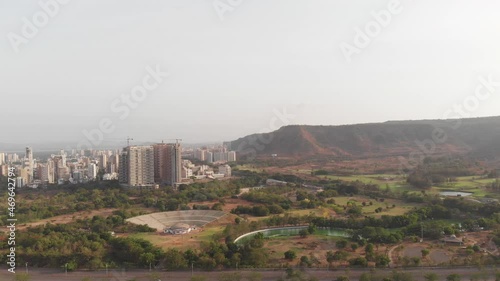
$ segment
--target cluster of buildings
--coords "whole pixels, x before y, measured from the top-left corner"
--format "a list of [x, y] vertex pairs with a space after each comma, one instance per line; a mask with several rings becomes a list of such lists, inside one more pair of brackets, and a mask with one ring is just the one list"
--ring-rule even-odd
[[199, 179], [206, 179], [204, 178], [213, 179], [227, 177], [231, 177], [232, 173], [231, 168], [228, 164], [222, 164], [217, 166], [217, 173], [211, 166], [207, 165], [194, 165], [191, 161], [187, 160], [183, 160], [183, 167], [182, 174], [183, 178], [196, 180]]
[[129, 146], [124, 148], [120, 156], [119, 177], [120, 183], [130, 186], [140, 187], [143, 186], [153, 186], [158, 184], [174, 186], [182, 181], [181, 170], [182, 172], [181, 152], [182, 152], [180, 143], [170, 144], [160, 143], [148, 146]]
[[8, 166], [15, 167], [16, 185], [20, 187], [27, 186], [36, 188], [40, 185], [55, 184], [62, 184], [67, 182], [74, 183], [79, 183], [91, 181], [100, 177], [105, 180], [118, 179], [119, 155], [119, 151], [104, 150], [100, 151], [95, 150], [89, 151], [80, 151], [72, 150], [69, 154], [62, 149], [58, 154], [52, 154], [43, 161], [33, 158], [33, 151], [31, 147], [26, 147], [24, 158], [15, 153], [10, 154], [0, 153], [0, 176], [7, 176]]
[[[73, 150], [69, 152], [62, 150], [57, 154], [52, 154], [43, 161], [34, 158], [31, 146], [26, 148], [24, 158], [15, 153], [8, 154], [0, 152], [0, 176], [7, 176], [9, 166], [16, 168], [16, 185], [20, 187], [27, 186], [35, 188], [39, 185], [73, 183], [83, 183], [95, 180], [118, 180], [123, 185], [133, 187], [154, 187], [162, 185], [176, 186], [181, 183], [204, 178], [212, 179], [231, 176], [231, 167], [224, 163], [236, 161], [236, 152], [221, 150], [216, 152], [200, 149], [195, 151], [204, 151], [204, 157], [210, 155], [212, 161], [202, 160], [212, 164], [218, 164], [216, 173], [212, 165], [194, 165], [191, 161], [182, 159], [182, 149], [180, 143], [159, 143], [145, 146], [128, 146], [120, 150]], [[217, 161], [213, 161], [215, 154]]]
[[236, 162], [236, 151], [228, 151], [224, 145], [220, 147], [212, 148], [205, 148], [197, 149], [193, 151], [193, 158], [198, 159], [196, 160], [204, 161], [208, 163], [223, 164], [229, 162]]

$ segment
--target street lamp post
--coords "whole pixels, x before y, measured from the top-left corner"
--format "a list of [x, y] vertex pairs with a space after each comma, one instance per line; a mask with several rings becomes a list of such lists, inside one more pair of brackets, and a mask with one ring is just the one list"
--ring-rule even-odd
[[193, 277], [194, 271], [194, 264], [195, 263], [191, 262], [191, 277]]
[[28, 274], [28, 262], [25, 263], [26, 270], [26, 274]]
[[421, 225], [421, 238], [420, 242], [423, 242], [423, 238], [424, 232], [423, 227], [423, 223], [419, 224]]
[[68, 263], [66, 263], [65, 266], [65, 273], [67, 276], [67, 267]]

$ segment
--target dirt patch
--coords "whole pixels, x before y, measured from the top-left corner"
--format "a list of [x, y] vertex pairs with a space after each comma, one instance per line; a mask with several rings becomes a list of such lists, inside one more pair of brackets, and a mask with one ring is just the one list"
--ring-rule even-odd
[[408, 246], [406, 247], [405, 247], [402, 254], [407, 257], [411, 258], [418, 257], [422, 257], [422, 255], [421, 251], [426, 248], [422, 246]]
[[[295, 265], [299, 260], [301, 256], [308, 256], [311, 260], [312, 256], [319, 264], [317, 265], [326, 267], [328, 263], [326, 259], [326, 255], [329, 250], [334, 252], [340, 249], [336, 247], [335, 242], [343, 238], [335, 237], [330, 237], [314, 235], [311, 235], [305, 238], [302, 238], [298, 236], [278, 237], [266, 240], [264, 247], [270, 251], [270, 259], [269, 264], [286, 264]], [[348, 253], [348, 259], [357, 257], [364, 256], [364, 249], [361, 247], [354, 251], [348, 246], [342, 250]], [[289, 250], [292, 250], [296, 252], [297, 257], [295, 260], [291, 261], [284, 259], [284, 252]], [[387, 250], [386, 246], [380, 246], [375, 248], [375, 252], [379, 254], [384, 254]], [[341, 264], [345, 264], [345, 261], [341, 262], [334, 262], [333, 265], [337, 266]]]
[[443, 250], [432, 250], [429, 255], [430, 259], [436, 264], [448, 263], [451, 259], [451, 257], [449, 253], [447, 251]]
[[29, 227], [36, 227], [34, 226], [44, 225], [48, 223], [57, 224], [66, 224], [77, 220], [78, 219], [86, 219], [91, 218], [94, 216], [101, 216], [106, 217], [112, 214], [112, 212], [119, 209], [113, 208], [108, 208], [104, 209], [89, 211], [84, 211], [63, 215], [53, 217], [45, 219], [35, 222], [23, 224], [19, 226], [20, 231]]
[[210, 241], [213, 237], [214, 234], [220, 234], [228, 224], [234, 224], [235, 222], [236, 215], [226, 214], [226, 215], [212, 222], [187, 234], [181, 235], [171, 235], [160, 232], [149, 233], [129, 234], [117, 234], [118, 237], [135, 237], [144, 239], [149, 241], [155, 245], [164, 249], [175, 248], [180, 250], [195, 249], [199, 249], [202, 243]]
[[[222, 207], [222, 211], [227, 212], [225, 213], [230, 213], [231, 210], [236, 208], [239, 205], [248, 206], [252, 206], [257, 204], [241, 199], [228, 198], [224, 198], [224, 202], [225, 202]], [[206, 205], [212, 208], [212, 206], [220, 202], [217, 200], [218, 201], [213, 200], [215, 201], [211, 201], [197, 202], [190, 203], [187, 205], [191, 208], [191, 210], [194, 205]]]

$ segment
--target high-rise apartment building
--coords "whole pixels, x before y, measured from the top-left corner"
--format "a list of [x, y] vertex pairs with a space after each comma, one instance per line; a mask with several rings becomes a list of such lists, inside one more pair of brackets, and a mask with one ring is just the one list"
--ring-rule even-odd
[[108, 155], [104, 153], [99, 156], [99, 166], [98, 166], [100, 170], [106, 170], [107, 168], [108, 159]]
[[201, 161], [205, 161], [206, 159], [206, 153], [207, 151], [203, 149], [198, 149], [194, 151], [194, 156], [193, 154], [194, 158], [195, 158]]
[[25, 161], [27, 170], [27, 174], [28, 174], [25, 182], [27, 183], [31, 183], [33, 181], [34, 175], [34, 166], [33, 151], [31, 147], [26, 147]]
[[89, 179], [94, 180], [97, 176], [98, 167], [97, 166], [95, 163], [90, 163], [88, 167], [88, 174], [87, 174]]
[[231, 151], [227, 152], [227, 161], [230, 162], [235, 162], [236, 160], [236, 152], [234, 151]]
[[50, 159], [44, 164], [38, 164], [38, 179], [44, 183], [52, 184], [55, 183], [54, 174], [54, 162]]
[[107, 164], [107, 173], [118, 173], [118, 169], [120, 161], [119, 160], [119, 156], [118, 154], [115, 154], [111, 155]]
[[129, 146], [124, 149], [120, 158], [120, 165], [119, 169], [120, 171], [119, 179], [121, 183], [124, 183], [130, 186], [145, 186], [154, 184], [154, 150], [152, 146]]
[[4, 164], [5, 165], [0, 165], [0, 176], [4, 176], [7, 177], [8, 175], [8, 165]]
[[129, 178], [129, 156], [128, 149], [124, 148], [120, 155], [119, 162], [118, 172], [119, 176], [119, 182], [121, 183], [128, 184]]
[[205, 161], [208, 163], [212, 163], [214, 162], [213, 153], [209, 151], [206, 151], [205, 156]]
[[165, 184], [173, 186], [177, 183], [181, 182], [182, 176], [181, 149], [180, 143], [170, 144], [161, 143], [153, 145], [154, 149], [155, 177], [155, 182], [161, 184]]

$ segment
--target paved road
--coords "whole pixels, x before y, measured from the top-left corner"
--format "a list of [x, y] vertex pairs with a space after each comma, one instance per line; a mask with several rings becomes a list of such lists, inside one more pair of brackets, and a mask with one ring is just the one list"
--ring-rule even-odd
[[[186, 281], [190, 280], [191, 272], [162, 272], [136, 271], [110, 271], [106, 274], [104, 271], [96, 272], [72, 272], [67, 274], [56, 269], [33, 269], [29, 271], [31, 277], [30, 281], [81, 281], [88, 277], [93, 281], [126, 281], [134, 279], [138, 281], [150, 281], [154, 276], [163, 281], [169, 280], [178, 281]], [[478, 268], [470, 267], [472, 268], [416, 268], [404, 270], [404, 271], [412, 274], [415, 280], [424, 280], [423, 276], [427, 273], [434, 272], [439, 276], [439, 280], [445, 280], [446, 276], [453, 273], [461, 274], [463, 280], [470, 280], [471, 275], [479, 272]], [[321, 281], [333, 281], [337, 276], [344, 275], [349, 276], [350, 280], [357, 280], [362, 273], [370, 272], [370, 269], [339, 269], [335, 271], [317, 270], [306, 270], [307, 274], [314, 276]], [[285, 276], [284, 270], [278, 270], [274, 271], [261, 271], [263, 281], [273, 281]], [[222, 272], [196, 272], [193, 274], [206, 276], [206, 281], [217, 281]], [[14, 280], [14, 274], [7, 272], [7, 268], [0, 268], [0, 281], [7, 281]], [[489, 276], [488, 280], [495, 280], [493, 268], [483, 269]], [[374, 269], [375, 274], [389, 274], [393, 269]], [[243, 277], [247, 276], [251, 271], [239, 271]], [[25, 272], [23, 268], [19, 273]]]

